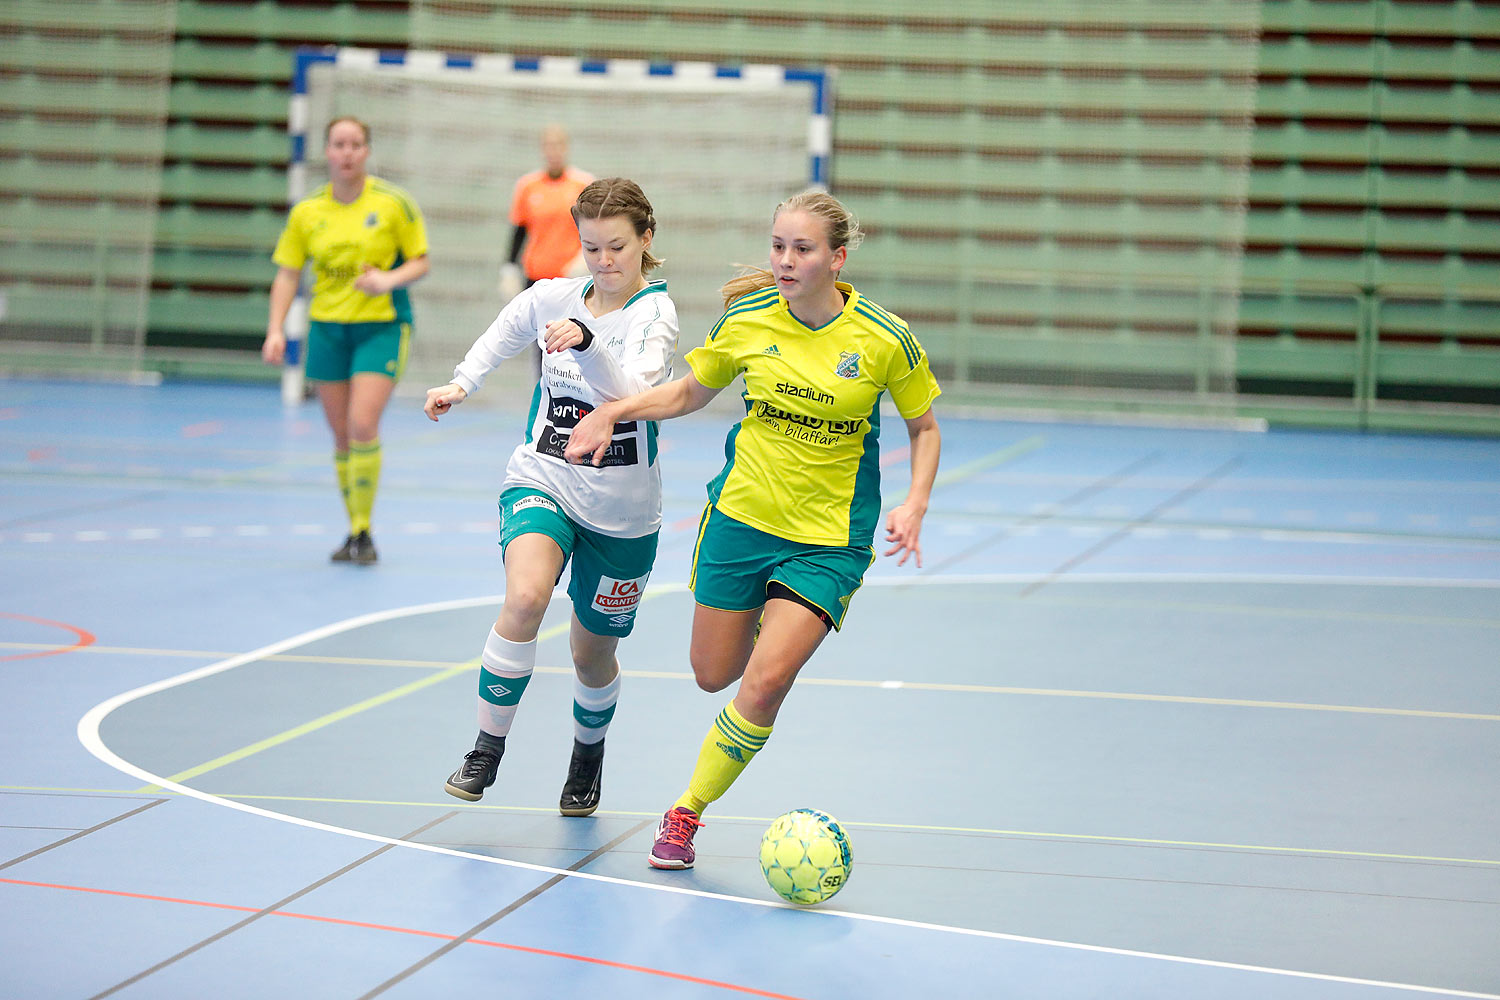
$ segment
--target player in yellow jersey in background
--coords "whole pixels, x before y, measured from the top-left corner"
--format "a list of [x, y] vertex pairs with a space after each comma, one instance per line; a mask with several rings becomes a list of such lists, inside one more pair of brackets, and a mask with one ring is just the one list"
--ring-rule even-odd
[[706, 805], [722, 796], [770, 736], [774, 720], [798, 673], [830, 631], [840, 628], [848, 606], [875, 554], [872, 543], [879, 516], [879, 399], [889, 392], [910, 436], [911, 485], [906, 499], [885, 518], [887, 553], [921, 565], [920, 530], [938, 465], [941, 433], [931, 405], [940, 392], [923, 351], [904, 322], [837, 278], [862, 234], [846, 207], [826, 193], [813, 191], [792, 197], [777, 207], [771, 233], [770, 270], [755, 270], [724, 285], [725, 313], [702, 344], [685, 357], [691, 373], [675, 381], [599, 407], [578, 423], [564, 452], [569, 461], [600, 463], [617, 421], [665, 419], [696, 411], [743, 373], [747, 413], [728, 435], [725, 467], [708, 486], [709, 501], [700, 521], [690, 583], [696, 602], [689, 653], [696, 680], [706, 691], [720, 691], [740, 680], [738, 691], [709, 729], [688, 785], [658, 826], [649, 863], [664, 870], [693, 867], [693, 839]]
[[336, 472], [349, 520], [348, 538], [332, 555], [333, 561], [369, 565], [378, 559], [369, 528], [381, 466], [379, 420], [405, 364], [413, 317], [406, 287], [429, 272], [428, 247], [423, 218], [414, 200], [401, 189], [365, 172], [370, 150], [369, 127], [355, 117], [335, 118], [326, 129], [326, 154], [331, 180], [294, 206], [272, 256], [279, 269], [271, 286], [269, 320], [262, 353], [266, 363], [281, 364], [286, 351], [284, 324], [298, 288], [304, 264], [311, 260], [313, 273], [306, 375], [315, 385], [334, 439]]

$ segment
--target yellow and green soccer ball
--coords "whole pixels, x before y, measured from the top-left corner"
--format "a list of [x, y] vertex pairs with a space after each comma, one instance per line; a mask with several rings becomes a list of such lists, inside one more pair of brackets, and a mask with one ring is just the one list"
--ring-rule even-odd
[[848, 835], [832, 816], [817, 810], [804, 808], [790, 811], [775, 819], [765, 833], [760, 850], [761, 867], [768, 883], [780, 896], [794, 903], [809, 905], [825, 901], [840, 891], [848, 879], [852, 868], [852, 853]]

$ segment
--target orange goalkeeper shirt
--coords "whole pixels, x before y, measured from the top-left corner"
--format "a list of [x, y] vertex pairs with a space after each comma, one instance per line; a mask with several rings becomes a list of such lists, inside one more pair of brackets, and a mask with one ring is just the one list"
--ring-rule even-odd
[[511, 223], [526, 227], [527, 240], [521, 263], [528, 278], [534, 280], [567, 276], [567, 268], [581, 251], [576, 228], [571, 215], [571, 208], [578, 194], [594, 179], [589, 173], [567, 166], [559, 178], [551, 178], [545, 170], [534, 171], [520, 178], [515, 186], [510, 215]]

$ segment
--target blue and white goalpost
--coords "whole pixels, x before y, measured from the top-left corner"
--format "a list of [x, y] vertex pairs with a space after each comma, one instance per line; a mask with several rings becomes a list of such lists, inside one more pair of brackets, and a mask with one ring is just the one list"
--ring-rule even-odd
[[[495, 279], [510, 246], [509, 208], [516, 179], [541, 166], [539, 139], [542, 128], [556, 122], [569, 130], [572, 164], [597, 176], [626, 176], [639, 182], [653, 203], [659, 225], [653, 246], [680, 314], [683, 350], [695, 345], [722, 310], [716, 290], [738, 265], [765, 262], [772, 209], [783, 197], [811, 186], [828, 186], [831, 161], [832, 76], [824, 70], [762, 65], [730, 67], [707, 64], [379, 51], [353, 48], [306, 49], [296, 52], [289, 122], [291, 149], [288, 188], [293, 203], [324, 180], [322, 129], [336, 115], [352, 114], [371, 124], [370, 171], [410, 191], [428, 222], [432, 272], [412, 289], [416, 319], [406, 389], [448, 381], [453, 367], [502, 306]], [[300, 294], [288, 327], [288, 358], [282, 392], [289, 403], [300, 400], [306, 307]]]

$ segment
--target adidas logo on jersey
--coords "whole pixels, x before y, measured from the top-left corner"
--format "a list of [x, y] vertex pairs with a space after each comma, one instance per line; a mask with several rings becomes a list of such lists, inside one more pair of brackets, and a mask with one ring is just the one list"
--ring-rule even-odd
[[780, 356], [779, 350], [776, 344], [773, 344], [764, 349], [763, 354], [775, 356]]

